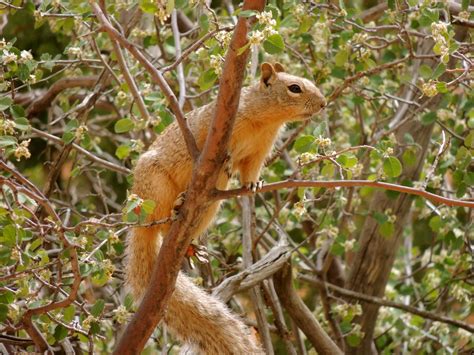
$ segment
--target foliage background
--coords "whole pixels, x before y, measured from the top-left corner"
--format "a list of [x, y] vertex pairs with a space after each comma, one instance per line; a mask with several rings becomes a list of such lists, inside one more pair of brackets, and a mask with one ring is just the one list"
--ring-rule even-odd
[[[122, 48], [127, 68], [121, 67], [109, 36], [100, 29], [87, 0], [0, 3], [3, 39], [0, 44], [0, 134], [2, 193], [0, 199], [0, 342], [6, 350], [33, 349], [34, 327], [54, 349], [109, 353], [134, 307], [122, 287], [122, 263], [126, 231], [153, 209], [153, 203], [126, 195], [133, 177], [129, 174], [139, 154], [174, 120], [165, 99], [141, 65]], [[454, 199], [472, 199], [474, 128], [472, 77], [472, 12], [467, 3], [413, 1], [380, 3], [362, 0], [350, 3], [270, 1], [249, 37], [253, 52], [246, 79], [249, 84], [257, 75], [258, 62], [279, 60], [291, 73], [312, 79], [331, 100], [327, 109], [307, 125], [289, 124], [278, 143], [279, 149], [264, 171], [263, 178], [268, 183], [293, 178], [312, 180], [351, 179], [387, 181], [412, 186]], [[472, 208], [437, 206], [421, 196], [398, 205], [399, 193], [364, 188], [290, 189], [256, 195], [255, 260], [264, 255], [284, 235], [294, 248], [293, 263], [294, 288], [333, 339], [342, 333], [348, 353], [373, 331], [376, 347], [385, 354], [395, 351], [452, 353], [472, 350], [472, 335], [465, 329], [390, 307], [382, 307], [373, 321], [359, 325], [361, 313], [368, 311], [357, 298], [344, 298], [305, 281], [309, 275], [358, 291], [472, 324]], [[142, 1], [106, 2], [112, 21], [163, 73], [175, 93], [183, 95], [185, 112], [202, 105], [215, 98], [224, 55], [239, 6], [228, 1]], [[213, 227], [201, 241], [209, 247], [210, 265], [201, 264], [191, 257], [197, 282], [211, 289], [242, 268], [242, 205], [238, 199], [227, 199]], [[270, 327], [275, 353], [315, 351], [288, 316], [286, 326]], [[180, 347], [159, 327], [145, 351], [176, 351]], [[235, 297], [230, 304], [253, 324], [255, 306], [244, 292]], [[182, 66], [176, 65], [177, 51], [170, 16], [174, 8], [181, 36]], [[375, 237], [391, 254], [378, 254], [364, 241], [372, 224]], [[267, 294], [263, 310], [270, 325], [277, 317]], [[143, 100], [142, 106], [124, 77], [128, 72], [133, 77]], [[372, 266], [376, 281], [370, 280], [370, 263], [388, 268]], [[337, 274], [322, 273], [321, 263]], [[76, 294], [73, 284], [82, 280]], [[36, 315], [26, 311], [40, 307]], [[74, 268], [75, 252], [79, 271]]]

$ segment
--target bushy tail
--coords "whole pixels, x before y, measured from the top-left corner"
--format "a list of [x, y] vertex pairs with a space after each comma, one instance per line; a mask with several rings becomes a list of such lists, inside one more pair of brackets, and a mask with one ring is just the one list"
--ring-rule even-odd
[[137, 227], [139, 228], [133, 228], [131, 233], [128, 236], [126, 254], [126, 259], [125, 263], [126, 267], [126, 273], [125, 277], [127, 287], [132, 294], [134, 299], [137, 301], [141, 300], [148, 286], [151, 275], [158, 252], [159, 247], [158, 243], [159, 232], [158, 228], [148, 227], [150, 228]]
[[208, 355], [241, 354], [265, 354], [254, 340], [249, 330], [238, 317], [231, 312], [220, 300], [208, 294], [193, 283], [191, 279], [182, 273], [177, 277], [176, 287], [168, 305], [165, 321], [171, 333], [183, 342], [192, 344], [194, 349], [199, 349], [199, 353]]
[[[193, 283], [191, 279], [181, 272], [177, 278], [175, 290], [168, 304], [164, 321], [172, 334], [184, 343], [189, 344], [192, 349], [192, 354], [221, 355], [233, 354], [237, 355], [250, 354], [265, 354], [261, 348], [254, 339], [249, 330], [237, 316], [233, 314], [223, 302], [205, 292]], [[148, 228], [135, 228], [129, 237], [127, 251], [127, 263], [126, 278], [128, 286], [131, 290], [136, 300], [140, 300], [148, 285], [159, 247], [157, 239], [159, 231]]]

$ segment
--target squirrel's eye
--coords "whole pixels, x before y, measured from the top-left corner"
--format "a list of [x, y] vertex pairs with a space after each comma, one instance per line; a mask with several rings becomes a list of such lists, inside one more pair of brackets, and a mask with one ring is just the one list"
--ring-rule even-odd
[[293, 84], [294, 85], [290, 85], [288, 88], [291, 92], [296, 93], [302, 93], [302, 91], [299, 85]]

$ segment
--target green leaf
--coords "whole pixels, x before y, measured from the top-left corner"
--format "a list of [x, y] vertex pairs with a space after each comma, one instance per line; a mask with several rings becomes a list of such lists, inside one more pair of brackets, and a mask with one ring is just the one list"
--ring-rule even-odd
[[133, 129], [135, 125], [133, 121], [129, 118], [122, 118], [115, 123], [114, 128], [115, 132], [118, 133], [124, 133], [129, 131]]
[[275, 34], [270, 36], [269, 36], [266, 41], [263, 42], [263, 46], [265, 50], [268, 54], [276, 54], [281, 52], [285, 49], [285, 45], [282, 36], [279, 34]]
[[336, 66], [341, 67], [342, 67], [347, 63], [349, 56], [349, 52], [345, 49], [341, 49], [336, 55], [334, 58]]
[[387, 222], [388, 218], [387, 215], [384, 214], [379, 212], [374, 212], [373, 217], [377, 222], [378, 224], [382, 224], [386, 222]]
[[9, 108], [13, 101], [12, 100], [10, 97], [4, 96], [6, 97], [0, 97], [0, 111], [4, 111], [5, 109]]
[[65, 131], [67, 132], [71, 132], [75, 130], [79, 127], [79, 121], [76, 119], [72, 119], [66, 124]]
[[237, 54], [239, 56], [245, 52], [250, 46], [250, 43], [248, 43], [242, 47], [238, 49]]
[[381, 235], [386, 238], [390, 238], [394, 233], [395, 229], [395, 227], [393, 223], [387, 221], [387, 222], [384, 223], [380, 225], [379, 230], [380, 235]]
[[9, 310], [8, 306], [4, 304], [0, 304], [0, 322], [4, 323], [7, 318], [7, 315]]
[[92, 307], [90, 311], [93, 316], [95, 317], [99, 317], [103, 311], [105, 307], [105, 301], [102, 299], [98, 299], [100, 300], [97, 300], [93, 307]]
[[433, 71], [430, 66], [424, 64], [420, 66], [419, 71], [421, 76], [425, 79], [429, 79], [433, 75]]
[[144, 211], [148, 214], [150, 214], [154, 212], [156, 206], [156, 202], [152, 200], [145, 200], [141, 206]]
[[402, 156], [402, 158], [404, 165], [409, 166], [414, 166], [414, 165], [416, 162], [416, 156], [415, 152], [411, 149], [406, 149], [408, 150], [405, 150]]
[[324, 164], [323, 168], [321, 170], [321, 175], [326, 177], [330, 179], [331, 178], [333, 178], [335, 171], [335, 165], [332, 163], [328, 161], [325, 161]]
[[465, 139], [464, 144], [468, 147], [472, 149], [474, 149], [474, 130], [470, 130], [469, 134], [465, 137]]
[[217, 75], [212, 68], [202, 73], [198, 80], [198, 84], [200, 88], [200, 90], [204, 91], [210, 89], [214, 84], [217, 79]]
[[436, 87], [438, 91], [438, 92], [443, 93], [447, 93], [448, 91], [448, 90], [447, 86], [445, 82], [438, 82], [436, 85]]
[[470, 2], [470, 0], [462, 0], [462, 10], [465, 11], [468, 9]]
[[436, 68], [433, 73], [433, 75], [432, 73], [433, 79], [438, 79], [446, 70], [446, 66], [444, 64], [440, 63]]
[[425, 114], [424, 114], [421, 119], [421, 123], [424, 125], [429, 125], [435, 122], [437, 118], [437, 116], [436, 112], [429, 112]]
[[28, 130], [30, 126], [29, 123], [28, 119], [27, 119], [24, 117], [20, 117], [16, 119], [15, 120], [15, 126], [18, 130], [23, 131], [24, 131]]
[[54, 337], [57, 341], [61, 341], [62, 340], [68, 335], [68, 331], [67, 328], [60, 324], [58, 324], [55, 329], [54, 332]]
[[100, 333], [100, 327], [98, 323], [99, 322], [91, 322], [90, 333], [92, 334], [96, 334]]
[[62, 312], [63, 316], [63, 320], [68, 323], [70, 323], [74, 318], [75, 313], [75, 309], [74, 305], [69, 305], [68, 307], [64, 308], [64, 310]]
[[357, 347], [360, 343], [362, 339], [359, 335], [355, 334], [349, 334], [346, 339], [348, 344], [352, 347]]
[[17, 237], [16, 228], [14, 225], [10, 224], [6, 225], [3, 229], [3, 243], [8, 246], [14, 246], [17, 242]]
[[15, 137], [9, 136], [0, 136], [0, 148], [4, 148], [5, 147], [14, 145], [17, 143], [17, 139]]
[[127, 145], [120, 145], [116, 150], [115, 154], [119, 159], [123, 159], [127, 158], [130, 154], [131, 150], [131, 147]]
[[355, 166], [358, 163], [358, 159], [352, 154], [342, 154], [336, 159], [338, 163], [339, 163], [345, 168], [351, 168]]
[[7, 291], [0, 293], [0, 303], [3, 304], [10, 304], [14, 302], [15, 300], [15, 293], [9, 290], [5, 290]]
[[399, 160], [395, 157], [389, 157], [384, 160], [383, 165], [383, 170], [385, 174], [389, 177], [398, 177], [402, 172], [402, 165]]
[[152, 0], [140, 0], [139, 2], [139, 6], [143, 12], [153, 14], [158, 10], [156, 3], [156, 1]]
[[199, 22], [199, 26], [200, 28], [203, 32], [207, 32], [209, 29], [209, 19], [207, 15], [204, 14], [200, 16], [198, 22]]
[[435, 216], [431, 218], [429, 222], [429, 225], [433, 232], [439, 232], [439, 231], [443, 225], [443, 222], [440, 216]]
[[239, 17], [249, 18], [250, 17], [257, 15], [258, 12], [254, 10], [244, 10], [239, 13]]
[[175, 1], [173, 0], [168, 0], [166, 4], [166, 9], [167, 13], [171, 13], [172, 11], [175, 7]]
[[339, 243], [334, 243], [331, 248], [331, 254], [338, 256], [342, 256], [343, 255], [345, 250], [344, 247], [344, 246]]
[[310, 135], [306, 135], [299, 137], [295, 142], [293, 148], [299, 153], [307, 152], [310, 148], [314, 141], [314, 136]]
[[71, 131], [67, 132], [64, 132], [62, 139], [64, 143], [69, 144], [73, 142], [75, 138], [75, 133]]
[[15, 118], [20, 118], [25, 117], [25, 111], [23, 107], [19, 105], [12, 105], [10, 108], [10, 112], [14, 119]]

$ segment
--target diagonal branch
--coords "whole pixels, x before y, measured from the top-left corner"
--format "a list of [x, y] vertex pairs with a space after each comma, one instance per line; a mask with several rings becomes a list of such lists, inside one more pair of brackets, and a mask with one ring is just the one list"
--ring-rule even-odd
[[292, 286], [292, 269], [290, 263], [286, 263], [286, 265], [278, 272], [273, 277], [276, 291], [281, 302], [284, 307], [300, 329], [304, 332], [308, 339], [314, 347], [317, 352], [323, 354], [344, 354], [331, 339], [321, 326], [314, 316], [295, 291]]

